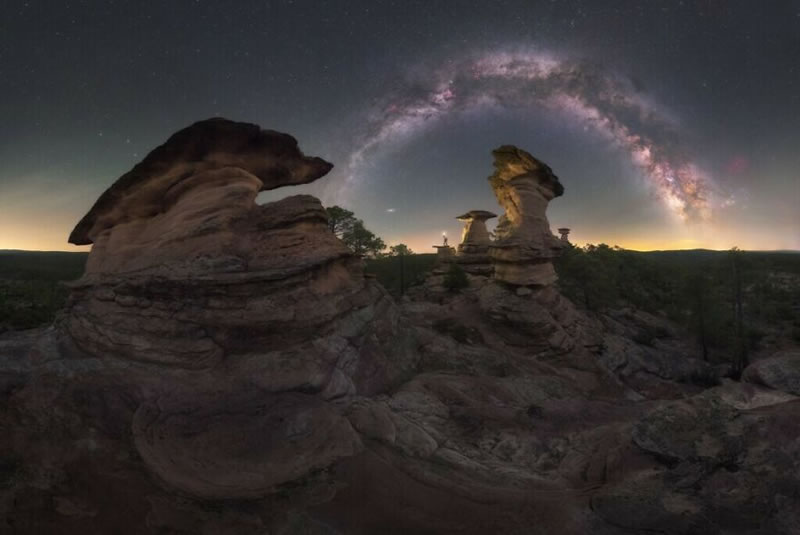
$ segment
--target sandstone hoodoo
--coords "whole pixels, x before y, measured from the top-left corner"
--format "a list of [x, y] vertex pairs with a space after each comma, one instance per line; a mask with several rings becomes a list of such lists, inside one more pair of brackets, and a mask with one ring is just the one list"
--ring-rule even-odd
[[491, 242], [491, 238], [486, 226], [486, 220], [494, 218], [498, 216], [491, 212], [483, 210], [472, 210], [457, 217], [458, 220], [464, 222], [465, 224], [462, 234], [461, 242], [458, 247], [458, 252], [463, 255], [474, 254], [487, 254]]
[[[387, 370], [359, 369], [358, 358], [341, 367], [339, 361], [368, 326], [362, 312], [387, 309], [391, 301], [371, 282], [364, 280], [360, 260], [328, 230], [325, 210], [317, 199], [303, 194], [260, 206], [254, 202], [259, 191], [314, 181], [327, 173], [333, 166], [320, 158], [304, 156], [291, 136], [220, 118], [198, 122], [172, 136], [108, 189], [70, 235], [72, 243], [93, 243], [84, 277], [73, 284], [66, 326], [79, 347], [98, 356], [112, 355], [190, 369], [210, 368], [233, 355], [289, 347], [319, 355], [310, 349], [309, 334], [313, 332], [320, 347], [342, 346], [313, 365], [314, 358], [303, 360], [323, 375], [315, 389], [334, 388], [333, 396], [370, 388], [379, 387], [390, 378], [383, 373], [402, 365], [402, 359], [386, 360]], [[345, 341], [336, 330], [344, 322], [353, 335]], [[272, 384], [282, 383], [273, 372], [267, 380]], [[369, 329], [379, 328], [380, 323], [369, 322]]]
[[491, 238], [486, 226], [486, 221], [498, 216], [492, 212], [481, 210], [472, 210], [456, 218], [465, 224], [462, 234], [461, 242], [458, 246], [458, 262], [463, 265], [464, 270], [470, 273], [488, 275], [493, 271], [489, 254], [489, 247], [491, 243]]
[[[171, 137], [104, 193], [71, 234], [73, 243], [93, 243], [85, 275], [74, 283], [63, 326], [79, 350], [112, 366], [144, 366], [116, 379], [115, 388], [141, 404], [131, 425], [139, 454], [151, 472], [169, 487], [192, 496], [229, 499], [264, 495], [277, 485], [305, 475], [359, 449], [361, 443], [347, 421], [327, 403], [384, 390], [414, 365], [405, 334], [398, 332], [398, 312], [386, 292], [362, 274], [361, 260], [328, 230], [326, 212], [318, 200], [303, 194], [260, 206], [254, 202], [259, 191], [315, 181], [333, 167], [322, 159], [304, 156], [291, 136], [219, 118], [194, 124]], [[229, 411], [250, 416], [226, 418], [218, 419]], [[247, 440], [230, 443], [230, 432]], [[195, 415], [187, 420], [178, 416], [187, 412]], [[187, 426], [197, 430], [188, 435], [182, 430]], [[303, 441], [289, 438], [299, 432]], [[202, 473], [191, 467], [203, 464]]]
[[205, 198], [216, 198], [216, 203], [222, 205], [239, 197], [225, 190], [226, 186], [247, 199], [247, 190], [262, 191], [284, 186], [310, 183], [328, 173], [333, 166], [322, 159], [303, 155], [295, 139], [287, 134], [262, 129], [256, 125], [215, 118], [196, 123], [174, 134], [166, 142], [149, 153], [143, 160], [106, 190], [70, 234], [69, 243], [84, 245], [110, 239], [113, 226], [134, 225], [138, 221], [152, 219], [167, 212], [192, 190], [214, 190], [215, 195], [204, 194]]
[[495, 233], [496, 238], [490, 247], [495, 269], [494, 277], [498, 280], [516, 285], [545, 286], [556, 282], [556, 274], [551, 262], [565, 245], [552, 234], [546, 215], [547, 204], [554, 198], [563, 195], [564, 188], [548, 166], [535, 158], [525, 151], [510, 145], [504, 145], [493, 151], [495, 172], [488, 179], [499, 203], [505, 211], [499, 220]]

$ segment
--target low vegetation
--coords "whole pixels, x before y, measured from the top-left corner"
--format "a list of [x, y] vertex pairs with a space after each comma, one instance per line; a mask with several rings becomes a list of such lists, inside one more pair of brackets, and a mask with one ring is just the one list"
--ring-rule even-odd
[[469, 286], [469, 281], [465, 271], [464, 271], [462, 267], [455, 263], [452, 263], [444, 277], [443, 286], [451, 292], [456, 292]]
[[781, 338], [791, 338], [800, 327], [800, 253], [695, 250], [691, 251], [635, 252], [601, 244], [569, 248], [556, 262], [560, 290], [578, 305], [593, 311], [629, 306], [667, 317], [687, 329], [696, 339], [705, 358], [711, 360], [713, 354], [723, 354], [722, 360], [733, 362], [738, 370], [746, 366], [749, 352], [757, 349], [762, 339], [770, 333]]
[[422, 282], [435, 263], [436, 254], [411, 254], [409, 255], [398, 255], [367, 259], [365, 263], [366, 272], [375, 276], [378, 281], [391, 293], [396, 296], [402, 295], [410, 287]]
[[[740, 369], [747, 364], [750, 353], [757, 350], [766, 339], [800, 342], [800, 253], [695, 250], [691, 251], [635, 252], [601, 244], [569, 248], [556, 262], [559, 289], [580, 307], [597, 312], [609, 309], [631, 307], [666, 317], [688, 330], [707, 360], [732, 362]], [[7, 251], [0, 253], [0, 331], [31, 328], [50, 323], [63, 306], [68, 293], [62, 282], [77, 279], [84, 270], [87, 253], [55, 253]], [[395, 296], [403, 295], [409, 287], [421, 283], [435, 263], [435, 254], [415, 254], [405, 245], [397, 244], [384, 254], [385, 247], [365, 255], [366, 270]], [[465, 287], [466, 278], [456, 267], [446, 275], [446, 284], [455, 292]], [[664, 333], [640, 333], [640, 343], [652, 343]], [[345, 214], [345, 228], [331, 229], [346, 233], [352, 220]]]
[[62, 282], [77, 279], [83, 272], [87, 254], [80, 253], [11, 251], [0, 251], [0, 331], [32, 328], [52, 322], [57, 311], [64, 306], [68, 293]]

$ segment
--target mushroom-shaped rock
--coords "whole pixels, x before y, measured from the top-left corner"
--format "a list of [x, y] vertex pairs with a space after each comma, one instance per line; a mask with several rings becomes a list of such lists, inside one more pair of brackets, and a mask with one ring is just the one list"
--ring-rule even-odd
[[493, 151], [495, 172], [489, 179], [494, 192], [505, 212], [500, 218], [495, 233], [496, 238], [489, 249], [495, 264], [495, 278], [510, 284], [544, 286], [555, 283], [556, 275], [551, 260], [558, 255], [565, 244], [551, 233], [546, 211], [549, 201], [563, 194], [564, 188], [548, 166], [525, 151], [514, 146], [504, 145]]
[[[304, 156], [293, 137], [249, 124], [216, 119], [194, 124], [171, 137], [107, 190], [73, 231], [73, 243], [94, 242], [83, 278], [73, 283], [65, 326], [74, 341], [86, 352], [102, 358], [131, 360], [163, 367], [204, 370], [224, 364], [233, 381], [246, 377], [273, 391], [297, 387], [330, 398], [383, 388], [407, 362], [394, 350], [407, 351], [396, 344], [385, 353], [382, 344], [396, 336], [396, 312], [390, 298], [375, 283], [364, 278], [362, 261], [329, 230], [326, 212], [319, 200], [308, 195], [297, 195], [263, 205], [255, 204], [260, 190], [310, 182], [324, 175], [332, 165], [319, 158]], [[361, 361], [359, 344], [368, 339], [377, 346]], [[286, 355], [304, 355], [293, 361]], [[302, 370], [314, 370], [304, 377]]]
[[101, 195], [92, 208], [77, 225], [70, 235], [68, 242], [79, 245], [92, 244], [101, 233], [118, 225], [144, 218], [151, 218], [165, 212], [190, 191], [198, 188], [217, 189], [216, 193], [223, 193], [220, 188], [237, 189], [244, 195], [285, 186], [310, 183], [330, 171], [333, 165], [318, 157], [307, 157], [299, 150], [297, 140], [290, 135], [270, 130], [263, 130], [258, 125], [233, 121], [221, 118], [214, 118], [198, 122], [174, 134], [162, 145], [152, 151], [130, 171], [121, 176], [112, 186]]
[[498, 216], [491, 212], [483, 210], [472, 210], [457, 217], [458, 220], [464, 222], [465, 224], [462, 234], [462, 240], [458, 247], [459, 254], [486, 254], [491, 241], [489, 233], [486, 227], [486, 221]]

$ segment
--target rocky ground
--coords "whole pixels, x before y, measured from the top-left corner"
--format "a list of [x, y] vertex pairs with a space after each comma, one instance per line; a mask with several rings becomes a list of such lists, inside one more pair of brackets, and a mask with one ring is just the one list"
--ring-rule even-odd
[[[257, 191], [317, 179], [331, 166], [302, 155], [291, 137], [223, 120], [210, 120], [182, 130], [109, 189], [72, 234], [73, 241], [94, 244], [85, 276], [73, 285], [68, 304], [52, 327], [2, 335], [0, 348], [0, 532], [79, 534], [369, 534], [373, 533], [532, 534], [800, 534], [800, 351], [787, 350], [752, 364], [738, 383], [725, 378], [728, 370], [703, 363], [678, 329], [661, 318], [631, 309], [605, 314], [582, 313], [555, 290], [547, 263], [559, 245], [544, 236], [546, 200], [561, 187], [550, 170], [524, 153], [509, 164], [507, 147], [497, 165], [503, 196], [516, 204], [518, 217], [505, 220], [502, 248], [490, 254], [501, 258], [502, 278], [481, 271], [462, 292], [442, 292], [435, 281], [399, 303], [363, 272], [361, 264], [327, 229], [324, 209], [314, 197], [296, 196], [262, 206], [254, 204]], [[645, 344], [636, 341], [642, 329], [660, 334]], [[545, 243], [539, 257], [530, 243]]]

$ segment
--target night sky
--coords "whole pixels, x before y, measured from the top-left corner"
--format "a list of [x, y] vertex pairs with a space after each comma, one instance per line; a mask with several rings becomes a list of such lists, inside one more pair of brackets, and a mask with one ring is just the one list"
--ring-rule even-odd
[[549, 164], [565, 186], [565, 195], [551, 202], [548, 214], [552, 227], [568, 226], [574, 243], [603, 243], [641, 250], [689, 248], [800, 249], [800, 1], [493, 1], [489, 0], [303, 1], [2, 1], [0, 13], [0, 249], [81, 250], [66, 243], [68, 233], [104, 189], [175, 131], [207, 117], [222, 116], [293, 134], [305, 152], [334, 162], [335, 170], [315, 184], [261, 194], [263, 202], [302, 192], [350, 209], [388, 243], [406, 242], [417, 252], [432, 252], [443, 231], [454, 237], [461, 231], [456, 216], [474, 208], [500, 211], [486, 179], [492, 172], [490, 149], [513, 143]]

